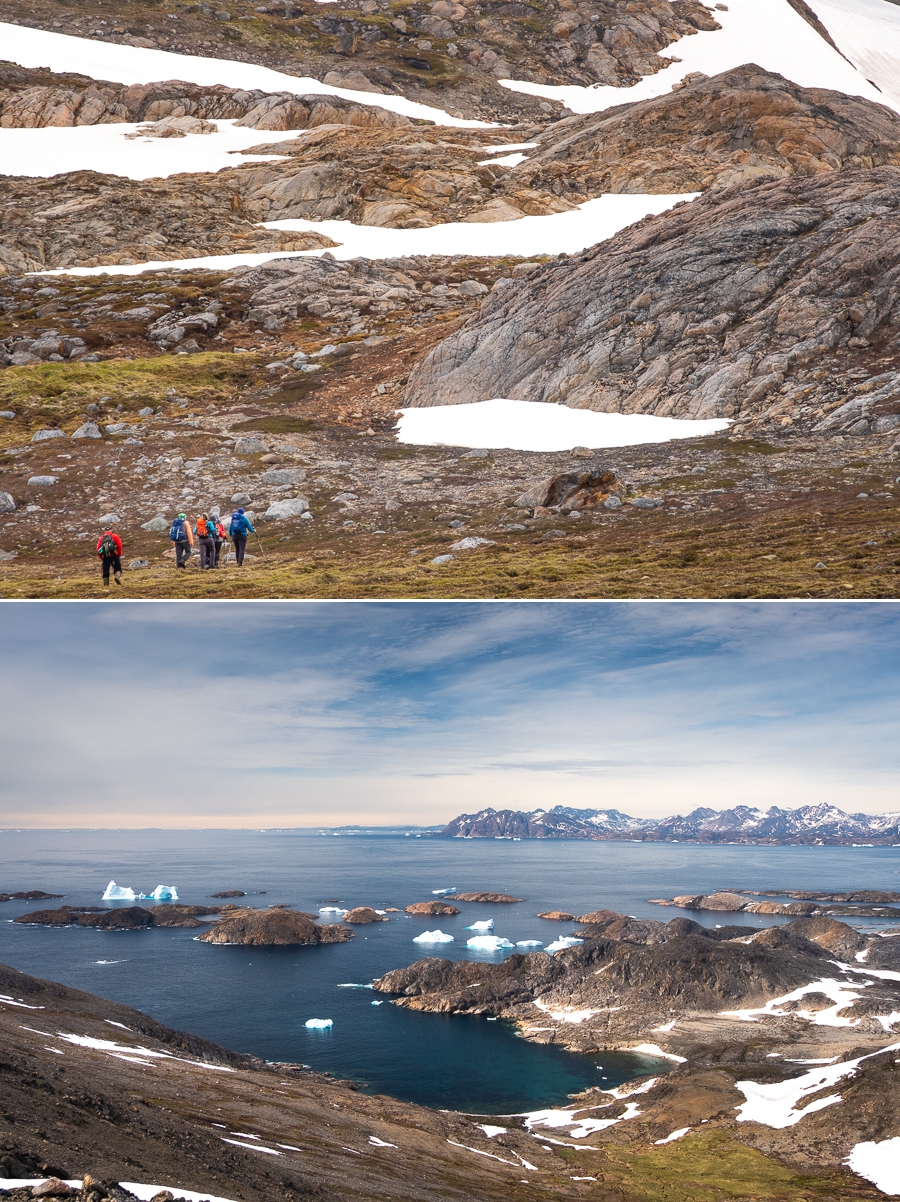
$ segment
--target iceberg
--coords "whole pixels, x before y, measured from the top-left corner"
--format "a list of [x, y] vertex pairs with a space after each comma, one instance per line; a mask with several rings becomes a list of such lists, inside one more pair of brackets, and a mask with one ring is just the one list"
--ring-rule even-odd
[[554, 952], [578, 945], [585, 941], [579, 938], [568, 936], [561, 936], [544, 948], [548, 952]]
[[309, 1029], [330, 1029], [333, 1025], [333, 1019], [326, 1019], [312, 1018], [305, 1021], [304, 1026]]
[[147, 896], [147, 899], [178, 901], [178, 896], [176, 887], [171, 885], [158, 885], [150, 895], [140, 895], [143, 897]]
[[473, 949], [489, 951], [494, 951], [513, 948], [514, 944], [507, 939], [495, 936], [487, 935], [482, 936], [477, 936], [469, 939], [466, 946]]
[[131, 888], [118, 886], [114, 880], [111, 880], [102, 896], [102, 900], [128, 900], [132, 901], [136, 900], [136, 895]]
[[320, 907], [318, 911], [320, 915], [332, 914], [336, 914], [342, 917], [348, 913], [348, 911], [339, 907], [333, 906], [326, 906], [324, 907]]
[[536, 940], [525, 940], [521, 941], [517, 941], [516, 946], [520, 948], [538, 948], [543, 947], [543, 942]]
[[457, 892], [456, 887], [448, 887], [442, 889], [432, 890], [432, 894], [436, 896], [442, 896]]
[[414, 938], [412, 941], [418, 943], [448, 943], [454, 941], [454, 937], [439, 930], [427, 931]]
[[479, 932], [487, 932], [492, 930], [494, 926], [493, 920], [487, 920], [474, 923], [464, 929]]

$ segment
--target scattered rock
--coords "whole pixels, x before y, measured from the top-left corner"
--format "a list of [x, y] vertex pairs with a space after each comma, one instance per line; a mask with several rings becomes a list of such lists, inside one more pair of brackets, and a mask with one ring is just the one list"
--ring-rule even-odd
[[72, 435], [72, 439], [102, 439], [102, 433], [97, 423], [92, 421], [87, 421], [76, 429]]
[[55, 485], [59, 483], [59, 477], [51, 475], [37, 475], [29, 477], [27, 483], [29, 487], [42, 487]]
[[65, 1182], [55, 1177], [47, 1180], [33, 1187], [31, 1193], [33, 1198], [56, 1197], [67, 1196], [76, 1192]]
[[269, 448], [263, 440], [255, 436], [240, 437], [235, 444], [234, 453], [240, 455], [246, 455], [261, 454], [267, 452]]
[[7, 551], [0, 549], [0, 562], [5, 562], [13, 559], [17, 557], [18, 553], [17, 551]]
[[34, 443], [59, 438], [67, 438], [65, 432], [57, 428], [48, 428], [37, 431], [30, 440]]
[[271, 521], [282, 520], [301, 516], [309, 510], [308, 501], [303, 497], [274, 501], [262, 516], [266, 520]]
[[464, 551], [474, 549], [481, 546], [496, 545], [494, 540], [487, 539], [476, 536], [468, 536], [450, 545], [453, 551]]
[[141, 525], [141, 529], [149, 532], [162, 533], [168, 533], [170, 526], [169, 520], [164, 515], [160, 514]]
[[531, 509], [557, 506], [562, 510], [578, 510], [596, 506], [608, 500], [617, 482], [614, 471], [598, 470], [593, 472], [561, 473], [535, 483], [513, 503], [519, 508]]
[[132, 570], [139, 570], [147, 568], [151, 565], [147, 559], [135, 559], [129, 563], [128, 567]]
[[451, 554], [443, 554], [433, 558], [430, 562], [433, 564], [441, 565], [452, 561], [455, 557]]
[[0, 513], [10, 513], [15, 512], [16, 506], [12, 495], [8, 492], [0, 491]]
[[303, 482], [306, 478], [306, 471], [298, 468], [284, 468], [265, 471], [261, 477], [262, 483], [272, 486], [291, 485]]

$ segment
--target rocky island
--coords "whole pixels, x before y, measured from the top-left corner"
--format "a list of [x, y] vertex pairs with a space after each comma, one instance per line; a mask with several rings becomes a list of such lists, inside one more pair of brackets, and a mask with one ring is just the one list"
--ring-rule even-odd
[[201, 942], [230, 945], [273, 946], [314, 945], [329, 943], [344, 942], [354, 937], [354, 932], [341, 924], [318, 924], [315, 916], [280, 908], [264, 910], [236, 910], [198, 937]]
[[706, 895], [681, 895], [671, 899], [650, 899], [652, 904], [692, 910], [753, 913], [770, 915], [811, 916], [900, 918], [900, 907], [876, 903], [888, 901], [900, 901], [900, 894], [881, 891], [858, 891], [854, 893], [834, 894], [821, 893], [815, 894], [783, 891], [783, 895], [803, 899], [787, 902], [751, 900], [755, 896], [737, 892], [722, 891]]

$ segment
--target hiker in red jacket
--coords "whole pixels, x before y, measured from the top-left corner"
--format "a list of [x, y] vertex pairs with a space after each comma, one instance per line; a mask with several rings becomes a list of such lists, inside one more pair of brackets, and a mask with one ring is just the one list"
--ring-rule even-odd
[[120, 586], [122, 572], [121, 557], [123, 546], [120, 537], [107, 527], [98, 540], [96, 551], [101, 560], [103, 585], [109, 587], [110, 571], [113, 571], [116, 584]]

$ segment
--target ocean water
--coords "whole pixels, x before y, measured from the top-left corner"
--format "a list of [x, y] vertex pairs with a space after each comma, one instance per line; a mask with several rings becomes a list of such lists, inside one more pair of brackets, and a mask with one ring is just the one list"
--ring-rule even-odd
[[[419, 1014], [393, 1006], [365, 986], [382, 973], [430, 955], [495, 962], [507, 953], [478, 953], [464, 947], [471, 922], [494, 919], [494, 933], [512, 940], [538, 939], [548, 943], [572, 925], [536, 919], [537, 912], [559, 908], [576, 914], [602, 908], [667, 920], [683, 912], [650, 905], [649, 898], [718, 889], [900, 889], [900, 848], [709, 847], [683, 844], [584, 843], [573, 841], [461, 841], [386, 835], [340, 835], [303, 831], [148, 831], [0, 832], [0, 891], [38, 889], [65, 894], [67, 905], [97, 904], [109, 879], [147, 893], [158, 884], [175, 884], [183, 902], [207, 905], [213, 891], [237, 888], [260, 893], [246, 902], [260, 906], [283, 902], [311, 912], [335, 898], [344, 906], [403, 907], [446, 887], [511, 893], [526, 900], [516, 905], [460, 904], [460, 916], [428, 919], [391, 914], [391, 922], [359, 927], [350, 943], [308, 948], [247, 948], [199, 944], [192, 929], [115, 932], [16, 925], [11, 920], [22, 912], [62, 904], [9, 902], [0, 905], [0, 961], [31, 974], [67, 983], [141, 1009], [162, 1022], [270, 1060], [294, 1061], [358, 1081], [368, 1090], [427, 1105], [487, 1114], [510, 1113], [565, 1102], [569, 1094], [592, 1085], [612, 1086], [664, 1065], [630, 1053], [580, 1055], [523, 1041], [508, 1024], [483, 1018]], [[454, 936], [454, 943], [429, 947], [412, 943], [413, 937], [435, 927]], [[332, 1018], [334, 1026], [325, 1032], [305, 1029], [308, 1018]], [[727, 919], [764, 927], [779, 919], [745, 916]], [[723, 916], [691, 914], [711, 926]], [[866, 919], [857, 925], [884, 926], [884, 922]]]

